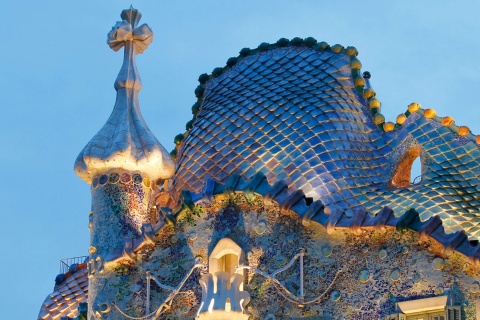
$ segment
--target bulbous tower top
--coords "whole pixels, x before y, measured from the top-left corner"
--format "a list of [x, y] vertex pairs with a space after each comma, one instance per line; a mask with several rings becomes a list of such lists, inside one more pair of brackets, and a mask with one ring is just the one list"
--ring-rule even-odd
[[147, 24], [136, 27], [142, 15], [139, 11], [131, 7], [121, 13], [122, 21], [117, 22], [107, 36], [107, 43], [115, 52], [124, 47], [124, 59], [122, 67], [115, 82], [115, 87], [117, 94], [115, 105], [111, 115], [105, 124], [80, 153], [75, 162], [75, 172], [83, 180], [90, 184], [95, 176], [113, 169], [122, 169], [128, 171], [138, 171], [147, 175], [152, 179], [167, 179], [173, 177], [175, 165], [169, 154], [152, 133], [148, 127], [142, 116], [138, 99], [138, 94], [142, 86], [140, 77], [136, 67], [135, 55], [143, 52], [153, 40], [153, 32]]

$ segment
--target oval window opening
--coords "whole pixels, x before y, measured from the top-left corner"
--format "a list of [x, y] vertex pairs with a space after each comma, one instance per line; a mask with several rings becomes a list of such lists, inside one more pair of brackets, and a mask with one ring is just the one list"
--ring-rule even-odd
[[407, 187], [413, 184], [418, 184], [421, 180], [422, 173], [421, 156], [421, 147], [414, 147], [407, 152], [399, 162], [395, 170], [394, 176], [391, 181], [391, 185], [395, 187]]
[[421, 182], [422, 178], [421, 173], [422, 175], [422, 171], [421, 158], [419, 157], [417, 157], [414, 161], [411, 168], [411, 176], [410, 178], [411, 184], [417, 184]]

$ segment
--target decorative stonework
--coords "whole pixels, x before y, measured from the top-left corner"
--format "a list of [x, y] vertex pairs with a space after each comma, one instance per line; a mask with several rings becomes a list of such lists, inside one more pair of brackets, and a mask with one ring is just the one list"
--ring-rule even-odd
[[202, 276], [200, 282], [202, 289], [202, 300], [197, 318], [200, 320], [226, 319], [237, 320], [246, 320], [250, 317], [242, 312], [250, 300], [250, 294], [240, 289], [243, 285], [244, 277], [239, 274], [232, 274], [220, 271], [213, 274], [209, 273]]

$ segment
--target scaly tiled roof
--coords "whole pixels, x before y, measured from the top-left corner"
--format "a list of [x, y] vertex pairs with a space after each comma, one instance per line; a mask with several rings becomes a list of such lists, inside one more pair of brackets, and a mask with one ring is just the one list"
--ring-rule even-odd
[[[363, 88], [365, 81], [360, 75], [361, 64], [356, 57], [356, 49], [327, 45], [297, 38], [289, 42], [281, 41], [274, 45], [262, 44], [254, 52], [242, 50], [240, 58], [230, 58], [226, 68], [216, 68], [211, 76], [202, 75], [199, 80], [203, 84], [194, 91], [202, 104], [194, 106], [195, 120], [187, 124], [188, 134], [176, 136], [177, 172], [172, 182], [174, 193], [184, 189], [198, 192], [209, 176], [223, 184], [229, 175], [237, 174], [249, 180], [258, 172], [264, 173], [269, 184], [284, 180], [291, 189], [302, 189], [306, 196], [321, 201], [330, 211], [341, 210], [348, 216], [353, 216], [355, 210], [364, 209], [373, 214], [386, 205], [391, 206], [397, 218], [413, 207], [418, 212], [423, 222], [436, 215], [442, 219], [447, 232], [465, 230], [471, 239], [480, 237], [480, 228], [474, 218], [479, 214], [480, 188], [480, 153], [474, 136], [453, 125], [443, 125], [430, 113], [418, 107], [406, 113], [401, 125], [388, 125], [379, 111], [380, 105], [371, 88]], [[424, 170], [422, 184], [396, 188], [392, 188], [391, 179], [405, 152], [414, 146], [421, 146]]]
[[226, 72], [206, 84], [202, 105], [191, 130], [185, 138], [179, 151], [177, 165], [178, 169], [174, 181], [175, 189], [200, 190], [206, 177], [213, 177], [222, 183], [229, 174], [237, 173], [248, 179], [259, 171], [264, 172], [270, 184], [284, 179], [288, 184], [304, 191], [307, 196], [322, 200], [325, 204], [341, 208], [348, 211], [361, 206], [352, 190], [383, 182], [387, 162], [381, 151], [385, 144], [380, 133], [365, 111], [365, 101], [355, 90], [349, 56], [302, 46], [294, 46], [270, 50], [246, 57]]
[[389, 146], [393, 148], [392, 153], [385, 156], [395, 160], [395, 154], [401, 154], [416, 144], [422, 148], [423, 166], [422, 182], [405, 188], [385, 189], [380, 188], [365, 192], [364, 205], [370, 212], [385, 205], [392, 205], [397, 217], [410, 208], [415, 208], [423, 222], [438, 215], [442, 220], [446, 230], [465, 230], [470, 237], [478, 239], [480, 235], [480, 226], [478, 218], [480, 206], [480, 151], [475, 142], [456, 134], [450, 128], [414, 112], [407, 120], [398, 131], [386, 133], [384, 137]]
[[47, 297], [43, 303], [40, 311], [38, 317], [39, 320], [51, 319], [56, 320], [65, 317], [74, 318], [78, 316], [78, 307], [81, 302], [87, 302], [88, 292], [88, 269], [85, 265], [76, 272], [67, 277], [61, 284], [55, 286], [55, 291], [49, 295]]

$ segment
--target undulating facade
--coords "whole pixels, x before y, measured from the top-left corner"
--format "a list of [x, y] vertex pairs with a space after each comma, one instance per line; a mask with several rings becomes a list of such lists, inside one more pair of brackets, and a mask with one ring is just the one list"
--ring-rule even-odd
[[[138, 26], [141, 14], [132, 8], [122, 11], [121, 19], [108, 35], [108, 44], [114, 51], [124, 49], [124, 62], [114, 86], [118, 94], [111, 117], [80, 153], [74, 165], [78, 176], [91, 185], [92, 207], [89, 218], [90, 234], [89, 256], [67, 264], [65, 272], [57, 276], [55, 288], [42, 304], [38, 319], [366, 319], [441, 320], [480, 319], [480, 244], [480, 148], [480, 139], [466, 127], [456, 125], [453, 119], [413, 102], [393, 123], [385, 121], [368, 72], [362, 72], [356, 48], [319, 42], [312, 38], [281, 39], [274, 43], [263, 43], [254, 49], [246, 48], [210, 74], [201, 74], [192, 111], [193, 119], [186, 119], [186, 132], [175, 136], [176, 149], [168, 153], [151, 132], [141, 114], [138, 96], [142, 84], [134, 60], [153, 40], [153, 31], [145, 24]], [[421, 159], [421, 178], [411, 182], [411, 168], [415, 159]]]

